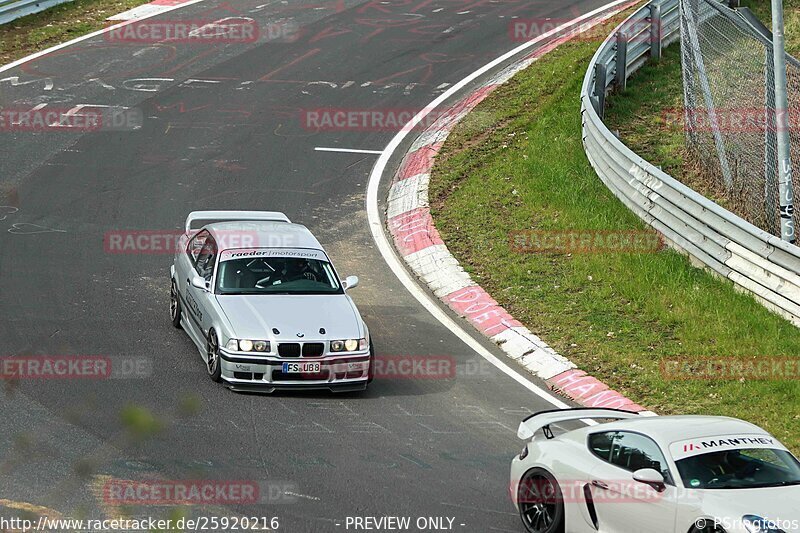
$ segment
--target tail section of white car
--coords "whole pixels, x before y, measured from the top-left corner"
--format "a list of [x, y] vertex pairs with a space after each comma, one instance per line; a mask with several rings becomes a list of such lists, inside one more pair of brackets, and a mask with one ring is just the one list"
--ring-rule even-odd
[[571, 421], [584, 420], [617, 420], [640, 417], [638, 413], [614, 409], [576, 408], [571, 409], [544, 411], [533, 414], [521, 422], [517, 433], [519, 438], [523, 440], [530, 440], [541, 429], [549, 427], [551, 425]]
[[291, 223], [286, 214], [280, 212], [260, 211], [194, 211], [189, 214], [185, 223], [185, 231], [189, 232], [198, 221], [204, 223], [199, 225], [201, 227], [207, 224], [217, 222], [240, 221], [255, 221], [282, 222]]

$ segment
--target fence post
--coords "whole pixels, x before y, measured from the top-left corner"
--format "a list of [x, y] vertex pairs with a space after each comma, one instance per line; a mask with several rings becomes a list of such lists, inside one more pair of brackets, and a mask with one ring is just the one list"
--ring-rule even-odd
[[618, 90], [623, 91], [627, 89], [627, 60], [628, 40], [626, 32], [621, 30], [616, 34], [616, 85]]
[[598, 62], [595, 66], [595, 87], [594, 91], [598, 101], [597, 111], [602, 121], [604, 118], [607, 82], [607, 66]]
[[780, 233], [781, 229], [777, 210], [779, 203], [778, 194], [777, 143], [777, 126], [775, 108], [775, 86], [774, 65], [771, 51], [768, 47], [765, 53], [765, 77], [766, 81], [765, 102], [766, 121], [765, 134], [765, 187], [764, 191], [765, 205], [765, 220], [769, 226], [770, 233]]
[[778, 146], [779, 196], [780, 202], [781, 236], [783, 240], [793, 244], [797, 241], [794, 225], [793, 176], [791, 153], [789, 105], [788, 99], [783, 8], [783, 0], [772, 0], [773, 38], [773, 55], [775, 82], [775, 107], [777, 111], [776, 121]]
[[650, 25], [651, 59], [660, 60], [662, 56], [662, 14], [661, 5], [654, 2], [650, 4]]

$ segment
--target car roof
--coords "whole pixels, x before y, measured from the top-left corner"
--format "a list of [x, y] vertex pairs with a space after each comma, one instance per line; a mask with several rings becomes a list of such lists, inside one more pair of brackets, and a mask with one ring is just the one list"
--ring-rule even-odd
[[304, 225], [277, 221], [227, 221], [209, 224], [202, 228], [209, 231], [217, 242], [220, 249], [263, 248], [302, 248], [319, 250], [324, 252], [322, 245]]
[[765, 430], [751, 423], [739, 419], [720, 416], [677, 415], [675, 416], [660, 416], [636, 418], [616, 421], [589, 427], [588, 432], [619, 430], [626, 431], [632, 431], [645, 434], [663, 446], [667, 446], [675, 442], [691, 439], [728, 435], [747, 434], [770, 435]]

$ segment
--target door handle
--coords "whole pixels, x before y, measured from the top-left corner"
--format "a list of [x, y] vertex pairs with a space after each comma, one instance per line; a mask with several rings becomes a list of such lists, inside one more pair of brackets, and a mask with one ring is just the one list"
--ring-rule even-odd
[[596, 487], [604, 490], [608, 490], [609, 486], [605, 483], [601, 481], [597, 480], [592, 480], [591, 484]]

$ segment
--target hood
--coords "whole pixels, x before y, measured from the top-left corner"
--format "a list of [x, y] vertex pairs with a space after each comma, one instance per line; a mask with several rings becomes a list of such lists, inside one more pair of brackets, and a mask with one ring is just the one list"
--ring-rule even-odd
[[[234, 336], [238, 338], [291, 341], [333, 340], [337, 339], [360, 338], [363, 334], [360, 317], [354, 305], [346, 294], [326, 295], [266, 295], [216, 295], [217, 301], [228, 319]], [[273, 333], [273, 327], [280, 331], [279, 336]], [[320, 328], [324, 328], [326, 332], [323, 336], [319, 332]]]
[[740, 518], [744, 515], [752, 514], [768, 520], [793, 521], [800, 522], [800, 485], [793, 486], [751, 489], [707, 490], [698, 491], [702, 502], [702, 508], [713, 515]]

